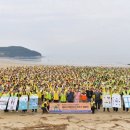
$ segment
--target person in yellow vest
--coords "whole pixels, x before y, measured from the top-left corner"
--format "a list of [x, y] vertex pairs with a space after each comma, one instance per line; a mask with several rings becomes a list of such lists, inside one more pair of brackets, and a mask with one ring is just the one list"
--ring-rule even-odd
[[[8, 90], [3, 90], [2, 97], [10, 97], [10, 92], [9, 94]], [[5, 108], [4, 112], [8, 112], [7, 108], [8, 104], [7, 102], [6, 110]]]
[[41, 106], [42, 112], [43, 113], [48, 113], [49, 111], [49, 102], [44, 100]]
[[[28, 95], [24, 89], [20, 94], [22, 96], [27, 96], [28, 98]], [[25, 112], [23, 113], [27, 112], [27, 109], [23, 109], [22, 112]]]
[[[126, 86], [124, 90], [123, 90], [121, 95], [123, 96], [124, 95], [130, 95], [130, 92], [128, 88]], [[125, 108], [125, 105], [123, 100], [123, 111], [124, 111], [128, 112], [129, 110], [129, 108]]]
[[[117, 112], [118, 110], [118, 108], [117, 107], [113, 107], [113, 111]], [[116, 88], [113, 93], [114, 94], [119, 94], [119, 93]]]
[[55, 88], [53, 95], [53, 101], [56, 103], [60, 102], [59, 101], [59, 93], [57, 88]]
[[[38, 96], [35, 90], [33, 90], [32, 94], [29, 96]], [[32, 109], [32, 112], [35, 112], [33, 111], [37, 112], [37, 109]]]
[[62, 103], [66, 103], [67, 95], [66, 91], [63, 89], [60, 94], [60, 102]]
[[[102, 95], [111, 95], [109, 89], [110, 88], [105, 88], [105, 90]], [[108, 113], [109, 112], [110, 112], [109, 108], [107, 108]], [[104, 113], [106, 108], [103, 108]]]

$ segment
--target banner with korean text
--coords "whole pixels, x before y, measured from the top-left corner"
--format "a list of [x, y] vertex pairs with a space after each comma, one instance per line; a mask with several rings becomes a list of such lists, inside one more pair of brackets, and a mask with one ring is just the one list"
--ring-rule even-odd
[[18, 99], [18, 97], [10, 97], [9, 100], [7, 109], [10, 110], [16, 110]]
[[10, 97], [1, 97], [0, 100], [0, 110], [5, 110], [6, 109], [9, 98]]
[[20, 96], [19, 103], [19, 108], [17, 109], [22, 110], [27, 110], [28, 108], [28, 96], [22, 96], [21, 98]]
[[29, 109], [38, 109], [38, 96], [30, 96], [29, 105]]
[[91, 108], [90, 103], [50, 103], [50, 105], [49, 112], [52, 113], [91, 113]]
[[121, 95], [117, 94], [113, 94], [112, 97], [112, 107], [121, 108]]
[[123, 98], [125, 106], [125, 108], [130, 108], [130, 95], [124, 95]]
[[103, 108], [111, 108], [112, 107], [111, 100], [111, 96], [109, 95], [103, 95]]

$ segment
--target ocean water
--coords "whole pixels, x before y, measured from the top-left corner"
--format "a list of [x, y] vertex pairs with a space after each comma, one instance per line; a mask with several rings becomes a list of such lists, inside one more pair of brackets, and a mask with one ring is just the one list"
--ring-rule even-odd
[[32, 58], [28, 59], [30, 58], [0, 58], [0, 60], [5, 61], [5, 62], [8, 61], [12, 63], [28, 64], [43, 65], [62, 65], [77, 66], [108, 66], [112, 67], [110, 66], [121, 67], [129, 67], [128, 63], [129, 64], [130, 63], [124, 62], [112, 62], [112, 60], [110, 61], [106, 60], [108, 59], [104, 60], [100, 60], [100, 58], [96, 57], [98, 58], [92, 59], [88, 57], [86, 58], [73, 58], [69, 57], [59, 58], [57, 56], [57, 58], [53, 56], [54, 57], [50, 57], [34, 58], [36, 59]]

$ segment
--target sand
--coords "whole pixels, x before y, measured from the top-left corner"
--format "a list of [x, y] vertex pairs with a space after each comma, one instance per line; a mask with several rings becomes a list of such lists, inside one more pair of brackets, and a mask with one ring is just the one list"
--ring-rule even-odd
[[[25, 113], [25, 114], [21, 112], [11, 112], [5, 113], [2, 111], [0, 111], [0, 130], [130, 130], [130, 113], [128, 112], [122, 112], [122, 110], [119, 111], [121, 112], [113, 112], [111, 109], [111, 112], [102, 112], [102, 108], [101, 110], [96, 112], [96, 114], [60, 114], [42, 114], [41, 110], [38, 111], [38, 113], [34, 113], [30, 112]], [[28, 65], [26, 64], [16, 63], [14, 62], [2, 60], [0, 60], [0, 67], [19, 66]]]
[[130, 130], [130, 113], [128, 112], [118, 112], [116, 113], [111, 110], [111, 112], [102, 112], [102, 108], [101, 110], [97, 112], [94, 114], [42, 114], [40, 110], [39, 111], [38, 113], [32, 113], [31, 111], [24, 114], [25, 113], [19, 112], [7, 112], [9, 113], [0, 112], [0, 130]]

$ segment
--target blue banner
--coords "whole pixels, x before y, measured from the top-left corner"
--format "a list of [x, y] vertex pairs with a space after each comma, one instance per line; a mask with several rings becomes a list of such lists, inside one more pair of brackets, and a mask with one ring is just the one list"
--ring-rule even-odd
[[28, 108], [28, 96], [22, 96], [21, 98], [20, 96], [19, 103], [19, 110], [27, 110]]
[[29, 109], [38, 109], [38, 96], [30, 96], [29, 105]]

